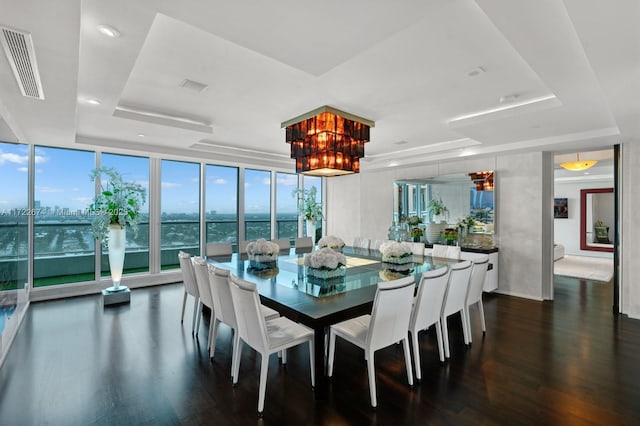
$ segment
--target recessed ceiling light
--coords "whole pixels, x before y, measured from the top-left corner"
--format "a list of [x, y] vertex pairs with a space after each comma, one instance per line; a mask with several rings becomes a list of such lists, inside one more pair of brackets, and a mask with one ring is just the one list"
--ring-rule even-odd
[[584, 172], [584, 175], [588, 175], [591, 173], [589, 172]]
[[513, 102], [521, 95], [517, 94], [508, 94], [510, 95], [505, 95], [500, 97], [499, 99], [499, 103], [508, 103]]
[[409, 142], [405, 140], [401, 140], [394, 143], [397, 145], [403, 145], [408, 143]]
[[99, 105], [102, 103], [98, 100], [94, 99], [87, 99], [87, 101], [86, 102], [92, 105]]
[[117, 38], [121, 35], [120, 31], [113, 27], [109, 25], [103, 24], [101, 24], [96, 27], [98, 31], [104, 35], [105, 35], [112, 38]]
[[486, 68], [482, 67], [483, 66], [479, 66], [477, 67], [472, 69], [467, 72], [467, 75], [470, 77], [474, 77], [486, 72]]
[[144, 133], [138, 133], [138, 137], [143, 137], [141, 138], [145, 137], [145, 134]]

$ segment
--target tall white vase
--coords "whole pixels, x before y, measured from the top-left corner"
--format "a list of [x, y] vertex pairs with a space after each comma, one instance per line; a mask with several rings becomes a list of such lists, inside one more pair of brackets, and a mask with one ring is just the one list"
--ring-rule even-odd
[[113, 286], [107, 289], [108, 291], [115, 292], [125, 290], [126, 287], [120, 285], [123, 269], [125, 253], [126, 232], [126, 228], [122, 227], [119, 225], [110, 225], [109, 230], [108, 252], [109, 258], [110, 270], [113, 283]]
[[315, 246], [316, 225], [313, 221], [310, 220], [306, 220], [306, 232], [307, 236], [312, 238], [313, 244]]
[[436, 244], [440, 241], [440, 237], [442, 232], [446, 226], [445, 222], [438, 223], [430, 222], [427, 226], [425, 231], [425, 235], [428, 242], [432, 244]]

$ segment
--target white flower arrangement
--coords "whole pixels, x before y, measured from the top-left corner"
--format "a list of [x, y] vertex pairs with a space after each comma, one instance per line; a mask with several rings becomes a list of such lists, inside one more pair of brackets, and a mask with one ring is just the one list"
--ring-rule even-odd
[[248, 255], [262, 255], [271, 256], [279, 254], [279, 248], [278, 244], [268, 241], [262, 238], [255, 241], [248, 243], [246, 248]]
[[413, 254], [412, 249], [410, 245], [404, 242], [389, 241], [382, 244], [379, 249], [382, 254], [382, 261], [392, 263], [405, 263], [412, 262], [413, 258]]
[[346, 266], [346, 257], [341, 253], [333, 250], [327, 247], [315, 251], [307, 254], [304, 259], [304, 265], [307, 267], [317, 269], [337, 269], [341, 266]]
[[323, 248], [327, 247], [336, 250], [341, 250], [345, 245], [344, 241], [340, 238], [336, 236], [331, 235], [321, 238], [317, 243], [319, 248]]

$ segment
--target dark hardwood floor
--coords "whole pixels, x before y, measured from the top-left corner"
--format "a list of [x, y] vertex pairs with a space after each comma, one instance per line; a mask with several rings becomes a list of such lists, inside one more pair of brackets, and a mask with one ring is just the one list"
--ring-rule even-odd
[[463, 345], [459, 317], [450, 321], [452, 358], [444, 364], [439, 363], [433, 329], [421, 335], [423, 381], [411, 388], [407, 385], [401, 346], [391, 347], [376, 353], [378, 409], [370, 408], [366, 368], [361, 350], [338, 340], [335, 369], [328, 401], [316, 401], [310, 385], [307, 347], [292, 349], [285, 369], [274, 355], [270, 360], [264, 418], [257, 418], [259, 355], [245, 347], [243, 352], [239, 385], [233, 388], [230, 380], [231, 333], [222, 325], [214, 363], [209, 362], [206, 347], [208, 320], [203, 321], [198, 339], [191, 337], [189, 320], [179, 324], [182, 284], [133, 290], [130, 305], [104, 308], [98, 295], [32, 304], [0, 373], [0, 425], [140, 424], [293, 425], [528, 424], [640, 424], [640, 321], [612, 315], [612, 285], [557, 277], [554, 302], [540, 302], [498, 295], [484, 295], [488, 331], [483, 339], [476, 311], [472, 310], [473, 344], [469, 349]]

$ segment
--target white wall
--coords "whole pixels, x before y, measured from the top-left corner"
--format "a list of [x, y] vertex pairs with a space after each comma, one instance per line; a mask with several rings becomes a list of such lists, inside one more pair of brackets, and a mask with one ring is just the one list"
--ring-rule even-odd
[[622, 312], [627, 314], [631, 317], [640, 319], [640, 226], [636, 225], [640, 212], [640, 196], [639, 192], [640, 184], [640, 141], [623, 143], [621, 151], [622, 163], [622, 197], [621, 206], [622, 212], [621, 235], [621, 302]]
[[[580, 250], [580, 189], [605, 188], [609, 188], [613, 187], [613, 181], [599, 181], [597, 182], [556, 182], [554, 186], [554, 197], [568, 199], [568, 219], [554, 219], [554, 242], [565, 245], [565, 254], [598, 257], [603, 257], [612, 258], [614, 254], [606, 252]], [[613, 200], [610, 207], [613, 208]], [[613, 220], [610, 223], [612, 228]]]

